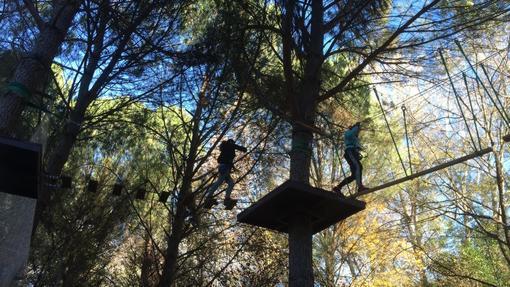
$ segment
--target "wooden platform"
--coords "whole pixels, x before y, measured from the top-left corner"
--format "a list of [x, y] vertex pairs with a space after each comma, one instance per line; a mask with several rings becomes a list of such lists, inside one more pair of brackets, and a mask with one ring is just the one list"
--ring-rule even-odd
[[7, 138], [0, 137], [0, 192], [4, 192], [26, 197], [37, 198], [40, 185], [41, 158], [42, 146], [38, 144]]
[[365, 202], [353, 199], [349, 199], [343, 198], [332, 192], [310, 186], [299, 182], [291, 181], [287, 181], [263, 197], [257, 202], [240, 213], [237, 216], [239, 222], [288, 233], [288, 221], [293, 215], [300, 214], [308, 215], [312, 220], [312, 228], [314, 234], [364, 209], [365, 207]]

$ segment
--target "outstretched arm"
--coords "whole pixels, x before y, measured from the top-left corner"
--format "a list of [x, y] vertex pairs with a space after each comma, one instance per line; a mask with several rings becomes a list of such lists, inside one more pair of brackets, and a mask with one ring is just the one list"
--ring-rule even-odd
[[247, 152], [247, 148], [244, 147], [236, 144], [234, 145], [235, 149], [236, 149], [243, 152]]

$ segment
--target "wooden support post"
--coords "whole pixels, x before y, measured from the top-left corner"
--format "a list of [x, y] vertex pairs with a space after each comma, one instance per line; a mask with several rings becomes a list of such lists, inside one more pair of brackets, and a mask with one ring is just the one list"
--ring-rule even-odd
[[313, 287], [314, 285], [312, 258], [312, 238], [313, 236], [311, 220], [309, 216], [304, 214], [295, 214], [289, 223], [289, 236], [288, 240], [289, 244], [289, 287]]

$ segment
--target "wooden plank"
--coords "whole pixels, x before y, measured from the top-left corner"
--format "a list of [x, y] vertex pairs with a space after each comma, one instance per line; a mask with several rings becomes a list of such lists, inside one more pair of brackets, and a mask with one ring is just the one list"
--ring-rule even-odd
[[439, 170], [455, 165], [474, 158], [484, 155], [493, 151], [492, 147], [489, 147], [464, 156], [438, 165], [399, 179], [389, 182], [383, 184], [369, 189], [365, 191], [357, 193], [348, 198], [355, 198], [359, 196], [368, 194], [377, 191], [417, 178]]

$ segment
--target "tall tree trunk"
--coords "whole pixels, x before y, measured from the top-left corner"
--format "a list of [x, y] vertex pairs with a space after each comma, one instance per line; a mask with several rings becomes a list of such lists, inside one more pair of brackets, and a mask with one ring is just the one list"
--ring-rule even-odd
[[[73, 110], [70, 116], [70, 120], [65, 124], [64, 128], [53, 147], [49, 152], [45, 166], [45, 171], [51, 175], [60, 175], [61, 172], [70, 154], [78, 136], [81, 130], [81, 124], [82, 124], [86, 109], [89, 104], [85, 105], [81, 105], [82, 108]], [[32, 228], [35, 231], [42, 218], [45, 211], [50, 204], [51, 190], [43, 186], [40, 191], [36, 207]], [[80, 106], [78, 102], [77, 108]]]
[[209, 76], [206, 74], [199, 96], [197, 103], [197, 108], [194, 115], [191, 141], [184, 172], [180, 191], [178, 195], [178, 200], [174, 219], [173, 217], [171, 234], [167, 240], [167, 249], [165, 255], [163, 271], [158, 287], [168, 287], [172, 285], [175, 279], [178, 255], [179, 251], [179, 246], [184, 236], [186, 209], [191, 207], [194, 203], [192, 191], [192, 185], [196, 158], [198, 154], [200, 143], [200, 123], [202, 116], [203, 106], [205, 95], [208, 89], [209, 83]]
[[[103, 1], [100, 6], [102, 10], [99, 19], [98, 29], [95, 37], [92, 42], [90, 58], [84, 71], [79, 88], [75, 107], [70, 113], [69, 118], [65, 124], [53, 147], [49, 152], [45, 169], [48, 174], [59, 176], [71, 153], [73, 147], [81, 131], [81, 127], [85, 119], [86, 112], [89, 107], [97, 98], [101, 89], [108, 83], [112, 73], [119, 61], [133, 33], [140, 24], [150, 13], [151, 9], [147, 9], [140, 15], [135, 20], [126, 30], [122, 38], [108, 63], [94, 82], [94, 76], [98, 68], [100, 58], [104, 48], [104, 38], [109, 20], [107, 11], [108, 7], [108, 1]], [[44, 212], [50, 204], [50, 191], [44, 188], [40, 195], [40, 199], [37, 204], [34, 222], [34, 231], [37, 226]]]
[[153, 250], [152, 245], [153, 244], [149, 235], [147, 233], [144, 240], [144, 252], [142, 262], [140, 280], [140, 286], [145, 287], [149, 287], [153, 286], [153, 275], [155, 263], [155, 259]]
[[[304, 71], [304, 77], [299, 88], [301, 93], [292, 96], [295, 96], [293, 103], [296, 109], [294, 113], [293, 118], [307, 125], [314, 125], [320, 89], [320, 72], [323, 60], [323, 32], [322, 28], [323, 18], [323, 5], [322, 1], [312, 1], [312, 9], [310, 37], [309, 42], [304, 44], [306, 55], [306, 61]], [[310, 218], [297, 214], [289, 225], [289, 287], [313, 287], [314, 283], [312, 260], [312, 232]], [[311, 151], [313, 135], [309, 130], [305, 130], [296, 123], [293, 125], [292, 144], [292, 148], [290, 158], [290, 179], [309, 184], [311, 157]]]
[[497, 219], [503, 224], [496, 224], [498, 231], [498, 235], [502, 233], [502, 240], [497, 242], [501, 251], [507, 263], [510, 264], [510, 228], [508, 222], [507, 207], [505, 204], [505, 184], [503, 164], [502, 160], [503, 156], [501, 151], [495, 151], [494, 153], [496, 172], [496, 177], [497, 189], [498, 195], [497, 200], [499, 204], [499, 210], [495, 209], [499, 215]]
[[[14, 136], [17, 129], [21, 114], [24, 108], [23, 96], [29, 96], [30, 101], [39, 102], [40, 96], [35, 92], [41, 92], [49, 75], [52, 61], [58, 52], [77, 12], [81, 1], [54, 1], [55, 5], [52, 12], [52, 17], [48, 23], [41, 23], [40, 31], [33, 48], [27, 56], [23, 58], [17, 67], [11, 82], [23, 86], [29, 94], [25, 95], [10, 92], [0, 95], [0, 136]], [[16, 276], [22, 274], [28, 257], [35, 206], [34, 200], [4, 193], [0, 193], [0, 219], [2, 231], [0, 242], [0, 286], [11, 286]]]
[[186, 208], [184, 202], [180, 199], [177, 205], [176, 213], [173, 219], [172, 224], [172, 231], [171, 235], [167, 238], [167, 249], [165, 253], [165, 262], [163, 266], [163, 271], [158, 287], [170, 287], [175, 279], [179, 245], [182, 240], [184, 232], [185, 224], [185, 212]]
[[[49, 75], [52, 61], [57, 54], [63, 42], [74, 17], [78, 11], [81, 1], [66, 0], [68, 1], [58, 1], [52, 12], [53, 16], [48, 23], [43, 24], [34, 46], [30, 53], [20, 61], [11, 82], [21, 84], [27, 89], [30, 94], [28, 99], [37, 103], [41, 96], [37, 93], [41, 92]], [[20, 116], [24, 108], [23, 96], [13, 92], [9, 92], [0, 96], [0, 135], [13, 135], [16, 130]]]

